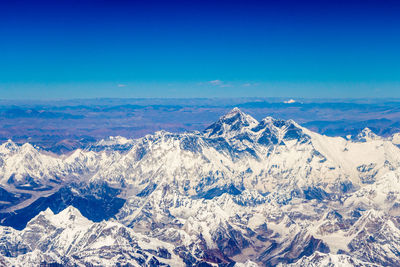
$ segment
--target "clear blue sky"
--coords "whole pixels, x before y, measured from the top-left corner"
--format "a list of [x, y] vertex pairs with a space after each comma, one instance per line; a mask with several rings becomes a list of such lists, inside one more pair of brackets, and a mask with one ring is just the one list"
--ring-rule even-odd
[[87, 97], [190, 97], [241, 96], [348, 97], [400, 97], [400, 1], [270, 1], [130, 1], [15, 1], [0, 2], [0, 98], [64, 98]]

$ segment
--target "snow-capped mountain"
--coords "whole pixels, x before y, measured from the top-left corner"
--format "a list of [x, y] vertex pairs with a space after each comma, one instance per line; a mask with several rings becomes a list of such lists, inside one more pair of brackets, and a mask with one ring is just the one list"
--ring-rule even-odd
[[18, 231], [8, 227], [1, 227], [0, 249], [3, 262], [18, 266], [37, 266], [44, 263], [49, 264], [59, 263], [65, 266], [114, 266], [120, 265], [175, 266], [184, 266], [182, 259], [173, 253], [173, 245], [141, 235], [113, 220], [94, 223], [82, 216], [76, 208], [71, 206], [56, 215], [49, 209], [41, 212], [29, 222], [24, 230]]
[[[286, 121], [267, 117], [259, 122], [236, 108], [202, 131], [177, 134], [162, 131], [134, 140], [118, 137], [110, 137], [67, 155], [54, 155], [27, 144], [17, 145], [9, 141], [0, 146], [1, 223], [6, 245], [2, 251], [3, 261], [14, 264], [35, 263], [41, 261], [74, 264], [114, 265], [120, 260], [122, 264], [151, 265], [147, 260], [154, 256], [156, 260], [172, 266], [206, 264], [249, 266], [256, 264], [274, 266], [278, 264], [294, 266], [354, 266], [393, 265], [400, 260], [399, 205], [400, 150], [395, 138], [379, 137], [366, 128], [356, 138], [328, 137], [311, 131], [290, 120]], [[104, 231], [111, 224], [127, 232], [130, 240], [138, 240], [143, 237], [166, 249], [171, 256], [167, 261], [152, 252], [140, 262], [129, 256], [137, 252], [116, 246], [104, 247], [101, 243], [126, 244], [112, 231]], [[35, 238], [26, 234], [41, 219], [42, 228], [55, 230], [46, 246], [29, 245]], [[79, 241], [82, 235], [88, 235], [92, 228], [104, 233], [104, 240], [95, 245], [86, 241]], [[56, 221], [69, 221], [71, 211], [79, 221], [59, 225]], [[28, 244], [29, 249], [14, 249], [12, 244]], [[73, 228], [69, 234], [61, 234], [68, 229]], [[18, 250], [13, 254], [7, 254], [9, 250]], [[77, 251], [91, 251], [83, 254]]]

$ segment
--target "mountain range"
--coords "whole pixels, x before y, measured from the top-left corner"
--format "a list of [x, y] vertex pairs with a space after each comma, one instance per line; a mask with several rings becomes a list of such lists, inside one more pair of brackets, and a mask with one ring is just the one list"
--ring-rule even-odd
[[400, 266], [400, 148], [400, 133], [382, 138], [366, 128], [355, 136], [331, 137], [319, 134], [301, 126], [292, 120], [281, 120], [267, 117], [259, 121], [235, 107], [204, 130], [181, 133], [159, 131], [137, 139], [110, 137], [65, 154], [55, 154], [30, 144], [17, 145], [10, 140], [0, 145], [0, 265], [31, 266], [43, 264], [59, 266], [305, 266]]

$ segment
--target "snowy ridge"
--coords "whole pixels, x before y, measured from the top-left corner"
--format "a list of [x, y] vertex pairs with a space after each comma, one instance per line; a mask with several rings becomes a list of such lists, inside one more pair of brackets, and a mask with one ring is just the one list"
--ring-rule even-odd
[[104, 139], [101, 140], [89, 146], [89, 149], [95, 151], [109, 150], [120, 151], [124, 151], [128, 150], [134, 145], [135, 141], [135, 140], [124, 138], [126, 137], [118, 136], [109, 136], [108, 138]]

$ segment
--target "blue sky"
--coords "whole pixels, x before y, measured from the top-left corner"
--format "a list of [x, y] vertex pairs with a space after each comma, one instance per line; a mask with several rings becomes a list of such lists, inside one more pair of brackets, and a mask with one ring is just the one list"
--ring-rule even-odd
[[400, 97], [400, 4], [393, 1], [275, 1], [191, 1], [17, 1], [0, 4], [0, 98], [20, 98], [133, 97], [205, 97], [238, 96], [351, 97]]

